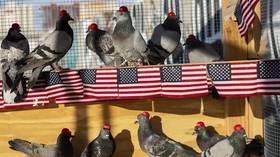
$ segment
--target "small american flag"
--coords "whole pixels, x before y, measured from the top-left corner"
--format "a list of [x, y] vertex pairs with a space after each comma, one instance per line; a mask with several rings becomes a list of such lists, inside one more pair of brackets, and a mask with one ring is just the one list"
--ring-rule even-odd
[[50, 72], [48, 77], [47, 79], [48, 87], [46, 88], [49, 99], [57, 100], [56, 101], [56, 103], [60, 104], [69, 103], [79, 102], [80, 101], [78, 100], [83, 98], [83, 84], [78, 71], [70, 70], [66, 70], [68, 71], [63, 71], [58, 73], [54, 72]]
[[258, 0], [239, 0], [236, 6], [234, 14], [236, 17], [238, 25], [238, 27], [241, 37], [243, 37], [246, 33], [251, 25], [255, 17], [254, 11], [253, 10], [255, 5], [257, 4]]
[[258, 73], [257, 77], [258, 79], [258, 94], [262, 94], [265, 95], [270, 94], [268, 95], [276, 94], [274, 95], [280, 94], [280, 60], [268, 60], [264, 61], [259, 61], [257, 65], [257, 69]]
[[[41, 78], [42, 74], [32, 89], [28, 89], [26, 97], [19, 102], [18, 103], [14, 103], [8, 104], [10, 103], [5, 103], [2, 96], [2, 93], [1, 93], [0, 100], [0, 109], [6, 109], [24, 107], [29, 107], [44, 106], [49, 104], [48, 95], [47, 97], [46, 90], [45, 90], [47, 85], [45, 80], [42, 76]], [[1, 91], [2, 92], [2, 79], [0, 82], [0, 89]]]
[[140, 67], [134, 68], [136, 67], [130, 68], [122, 68], [118, 69], [118, 83], [119, 95], [119, 99], [137, 99], [148, 98], [152, 98], [160, 96], [161, 92], [160, 75], [160, 69], [157, 65], [152, 67]]
[[161, 67], [161, 79], [162, 95], [163, 97], [174, 98], [182, 98], [196, 96], [200, 96], [207, 95], [209, 94], [208, 89], [207, 80], [206, 69], [206, 65], [202, 65], [198, 64], [196, 65], [183, 65], [169, 66], [165, 66]]
[[214, 85], [221, 96], [249, 96], [257, 94], [258, 87], [257, 76], [257, 66], [256, 61], [251, 61], [249, 62], [239, 62], [225, 63], [209, 64], [207, 65], [208, 73], [212, 80]]
[[79, 71], [80, 76], [83, 82], [84, 90], [84, 95], [85, 97], [80, 101], [99, 100], [108, 100], [117, 99], [118, 95], [117, 74], [117, 69], [113, 68], [104, 68], [100, 69], [84, 69]]

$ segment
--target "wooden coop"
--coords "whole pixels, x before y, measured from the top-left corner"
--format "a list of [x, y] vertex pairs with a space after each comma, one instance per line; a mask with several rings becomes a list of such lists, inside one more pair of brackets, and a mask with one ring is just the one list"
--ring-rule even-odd
[[[196, 143], [194, 134], [192, 135], [194, 127], [197, 121], [204, 121], [207, 126], [212, 126], [219, 134], [228, 135], [232, 133], [234, 124], [241, 124], [245, 129], [250, 138], [264, 138], [264, 115], [262, 95], [256, 95], [245, 97], [241, 96], [233, 97], [223, 97], [219, 99], [213, 99], [210, 95], [193, 97], [173, 99], [171, 98], [155, 98], [128, 100], [95, 101], [83, 103], [77, 103], [57, 104], [54, 100], [47, 106], [12, 107], [1, 110], [0, 115], [0, 156], [7, 157], [23, 157], [24, 155], [16, 151], [9, 149], [8, 140], [15, 138], [20, 138], [39, 143], [51, 144], [56, 142], [57, 136], [61, 129], [67, 127], [77, 136], [72, 141], [74, 148], [74, 156], [78, 157], [88, 143], [97, 136], [101, 128], [104, 123], [110, 123], [112, 128], [111, 131], [117, 145], [116, 151], [113, 157], [141, 157], [146, 156], [141, 150], [139, 146], [137, 134], [138, 125], [133, 124], [137, 115], [143, 111], [149, 111], [151, 115], [151, 121], [154, 129], [183, 144], [191, 147], [198, 151], [200, 151]], [[51, 11], [55, 12], [55, 9], [65, 8], [68, 9], [74, 18], [79, 18], [79, 20], [73, 24], [75, 26], [74, 33], [84, 33], [87, 28], [86, 24], [96, 21], [105, 26], [107, 21], [102, 21], [103, 18], [110, 18], [112, 8], [116, 9], [121, 5], [131, 5], [136, 4], [132, 7], [136, 15], [145, 17], [148, 13], [136, 12], [140, 9], [146, 7], [151, 10], [159, 8], [153, 8], [154, 5], [168, 3], [160, 9], [174, 9], [182, 15], [192, 15], [204, 9], [209, 10], [208, 14], [199, 14], [198, 18], [205, 19], [193, 21], [191, 17], [184, 20], [191, 20], [184, 23], [184, 28], [182, 28], [182, 42], [190, 32], [203, 37], [207, 41], [221, 39], [223, 47], [224, 62], [240, 60], [258, 60], [267, 56], [268, 50], [260, 32], [262, 31], [261, 2], [257, 3], [254, 9], [255, 19], [245, 38], [240, 36], [234, 12], [237, 0], [201, 0], [197, 2], [189, 0], [141, 0], [133, 2], [128, 0], [120, 1], [111, 5], [107, 5], [101, 1], [89, 1], [82, 5], [83, 2], [73, 1], [69, 4], [64, 4], [65, 1], [58, 1], [57, 4], [53, 1], [43, 1], [42, 4], [31, 0], [25, 1], [14, 1], [0, 0], [0, 15], [2, 39], [5, 35], [12, 21], [6, 18], [18, 18], [21, 13], [25, 15], [20, 22], [26, 27], [31, 30], [48, 30], [56, 24], [52, 21], [53, 14], [48, 14], [43, 21], [38, 23], [34, 20], [30, 23], [30, 18], [40, 18], [43, 16], [35, 11], [38, 7], [42, 12]], [[68, 65], [69, 69], [77, 69], [74, 64], [78, 56], [67, 56], [60, 62], [64, 65]], [[41, 38], [40, 34], [30, 33], [26, 38], [32, 38], [31, 48], [35, 48], [38, 39]], [[146, 25], [141, 23], [137, 17], [133, 23], [140, 29], [151, 29], [152, 25]], [[76, 41], [73, 45], [74, 49], [83, 52], [88, 51], [84, 48], [80, 49], [76, 47], [85, 43]], [[89, 9], [101, 9], [106, 13], [101, 16], [99, 10], [88, 12]], [[77, 67], [83, 69], [94, 67], [90, 62], [85, 66]], [[218, 27], [214, 20], [211, 23], [211, 17], [221, 22]], [[84, 55], [81, 57], [87, 61], [93, 58]], [[17, 9], [16, 5], [23, 6], [22, 9]], [[206, 24], [205, 29], [201, 30], [203, 24]], [[149, 13], [156, 17], [159, 15], [155, 14]], [[33, 4], [32, 8], [27, 6]], [[158, 20], [157, 24], [163, 20]], [[78, 36], [76, 39], [83, 38]], [[212, 30], [208, 28], [217, 28]], [[150, 38], [146, 36], [143, 38]], [[180, 8], [179, 5], [184, 7]]]

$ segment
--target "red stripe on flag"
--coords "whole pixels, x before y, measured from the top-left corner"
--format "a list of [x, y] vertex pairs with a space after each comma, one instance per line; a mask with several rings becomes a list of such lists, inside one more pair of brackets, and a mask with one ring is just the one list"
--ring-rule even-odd
[[120, 84], [118, 85], [119, 89], [119, 99], [139, 99], [150, 98], [159, 97], [161, 93], [160, 76], [160, 69], [158, 66], [155, 66], [151, 67], [137, 67], [138, 81], [138, 83], [132, 84]]
[[161, 84], [162, 90], [161, 94], [163, 97], [174, 98], [184, 98], [196, 96], [202, 96], [207, 95], [209, 94], [208, 89], [206, 66], [207, 65], [182, 65], [182, 75], [181, 82], [162, 82]]
[[85, 101], [88, 100], [112, 100], [117, 99], [118, 95], [117, 75], [117, 69], [115, 68], [99, 68], [101, 69], [96, 69], [96, 83], [94, 84], [85, 84], [84, 82], [84, 89]]
[[219, 81], [213, 81], [214, 84], [218, 92], [221, 96], [248, 96], [252, 95], [257, 94], [258, 87], [257, 78], [257, 71], [256, 66], [257, 68], [257, 63], [256, 61], [252, 63], [245, 62], [240, 64], [232, 63], [231, 64], [231, 80]]
[[66, 70], [68, 71], [63, 71], [59, 73], [60, 78], [62, 82], [62, 84], [58, 84], [49, 86], [47, 88], [47, 92], [49, 99], [55, 99], [56, 103], [59, 104], [71, 103], [78, 102], [83, 98], [83, 94], [84, 90], [83, 84], [79, 75], [78, 71], [72, 70]]

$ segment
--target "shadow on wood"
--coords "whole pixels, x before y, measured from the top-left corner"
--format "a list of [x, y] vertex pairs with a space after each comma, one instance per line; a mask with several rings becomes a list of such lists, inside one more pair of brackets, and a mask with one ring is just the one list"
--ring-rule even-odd
[[[150, 120], [153, 130], [157, 133], [168, 138], [170, 138], [163, 132], [161, 118], [158, 116], [153, 116]], [[184, 149], [189, 150], [196, 152], [193, 148], [189, 146], [184, 144], [177, 141], [176, 142], [180, 144]]]
[[114, 139], [115, 139], [116, 145], [116, 149], [114, 154], [113, 157], [131, 157], [133, 156], [134, 148], [131, 138], [131, 134], [129, 130], [125, 129], [123, 130], [119, 133], [118, 133]]

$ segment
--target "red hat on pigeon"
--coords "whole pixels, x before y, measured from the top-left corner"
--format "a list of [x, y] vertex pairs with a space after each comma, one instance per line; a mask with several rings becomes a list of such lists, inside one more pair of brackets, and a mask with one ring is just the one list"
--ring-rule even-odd
[[15, 29], [20, 29], [20, 25], [17, 23], [13, 23], [11, 27]]
[[176, 16], [176, 13], [175, 13], [172, 11], [167, 14], [169, 18], [170, 17]]
[[151, 117], [150, 116], [149, 112], [145, 111], [141, 114], [143, 115], [147, 118]]
[[236, 124], [234, 127], [235, 132], [236, 131], [239, 131], [244, 128], [240, 125], [242, 124]]
[[88, 30], [97, 30], [98, 26], [96, 23], [93, 23], [88, 26]]
[[124, 13], [128, 12], [128, 8], [125, 6], [121, 6], [119, 9], [120, 12]]
[[65, 16], [67, 13], [67, 11], [63, 9], [61, 11], [60, 9], [59, 16], [61, 17]]
[[112, 127], [108, 124], [104, 124], [103, 126], [103, 130], [104, 129], [110, 130], [111, 128]]
[[205, 126], [204, 122], [200, 121], [199, 120], [196, 124], [197, 127], [205, 127]]

